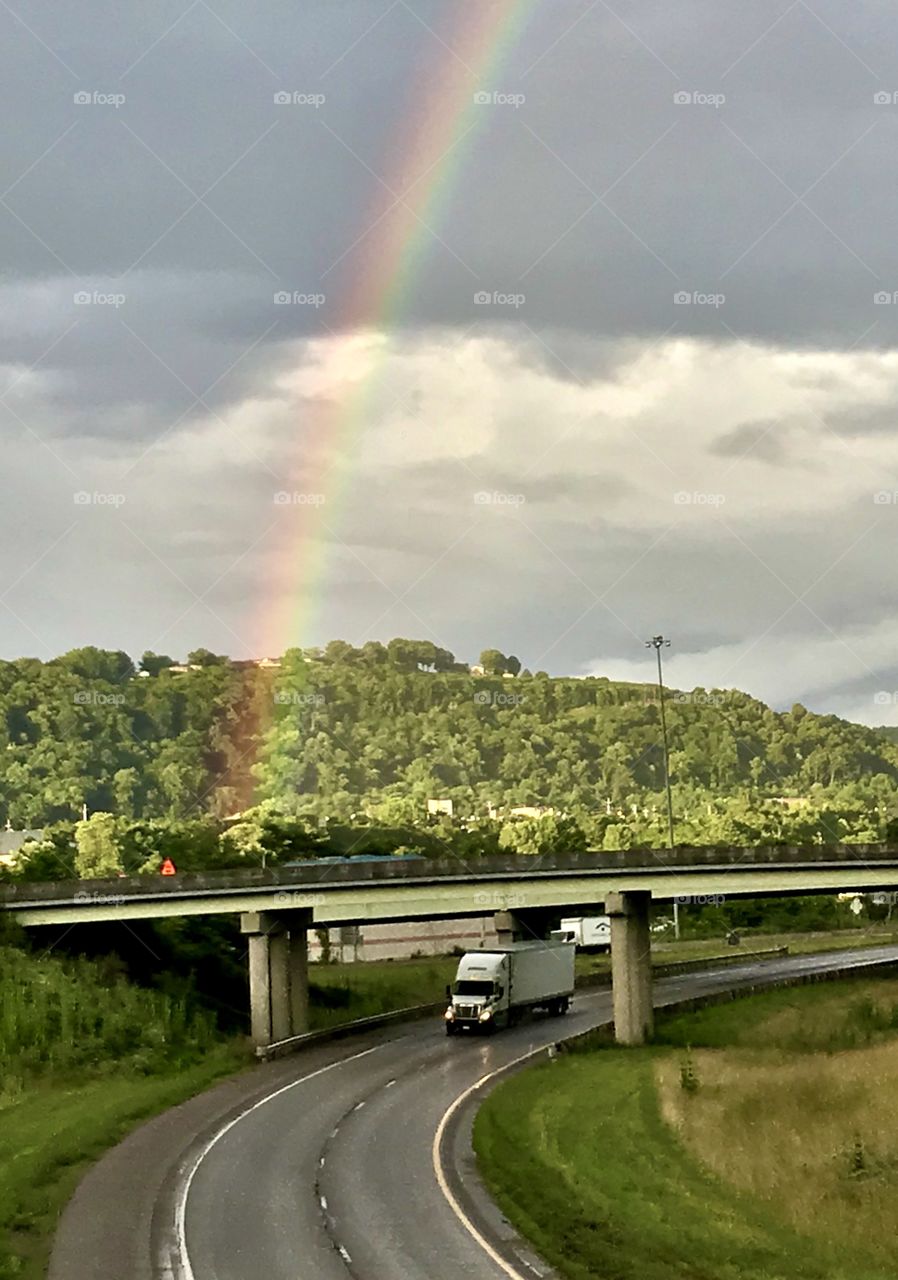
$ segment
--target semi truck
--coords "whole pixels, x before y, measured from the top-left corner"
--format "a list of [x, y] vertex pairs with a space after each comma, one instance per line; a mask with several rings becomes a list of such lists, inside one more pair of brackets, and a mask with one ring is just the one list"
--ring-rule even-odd
[[586, 951], [603, 951], [611, 949], [611, 925], [609, 916], [604, 916], [567, 918], [561, 920], [559, 929], [552, 932], [551, 937], [558, 940], [573, 942], [577, 948]]
[[446, 1033], [451, 1036], [467, 1031], [488, 1032], [517, 1023], [527, 1010], [544, 1009], [550, 1016], [567, 1013], [574, 990], [574, 968], [575, 946], [569, 942], [550, 940], [516, 943], [505, 946], [468, 952], [461, 957], [454, 984], [447, 988], [448, 1006], [445, 1012]]

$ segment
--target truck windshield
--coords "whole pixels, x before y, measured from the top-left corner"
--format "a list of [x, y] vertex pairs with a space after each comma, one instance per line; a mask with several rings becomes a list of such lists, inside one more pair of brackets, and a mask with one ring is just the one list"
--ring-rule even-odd
[[491, 982], [482, 980], [460, 980], [455, 985], [454, 994], [458, 995], [477, 996], [490, 996], [493, 992], [493, 985]]

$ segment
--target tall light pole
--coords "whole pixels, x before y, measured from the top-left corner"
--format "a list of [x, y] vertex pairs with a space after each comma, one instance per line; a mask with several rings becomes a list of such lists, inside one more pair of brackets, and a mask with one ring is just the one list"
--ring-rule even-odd
[[[670, 646], [670, 642], [660, 634], [645, 642], [646, 646], [656, 650], [660, 706], [660, 715], [662, 730], [665, 784], [667, 803], [669, 846], [672, 851], [675, 846], [674, 825], [669, 763], [669, 750], [666, 724], [665, 701], [661, 654], [662, 648]], [[678, 902], [674, 898], [674, 924], [675, 938], [680, 939]]]

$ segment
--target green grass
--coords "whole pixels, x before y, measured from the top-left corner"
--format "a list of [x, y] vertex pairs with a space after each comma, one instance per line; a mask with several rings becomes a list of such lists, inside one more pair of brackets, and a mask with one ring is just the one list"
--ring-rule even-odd
[[114, 964], [33, 954], [14, 946], [0, 946], [0, 1280], [34, 1280], [43, 1275], [58, 1214], [88, 1165], [139, 1121], [189, 1097], [248, 1060], [242, 1047], [218, 1037], [212, 1016], [185, 999], [176, 999], [126, 983]]
[[[898, 1208], [898, 981], [857, 977], [839, 984], [776, 992], [746, 1001], [743, 1021], [734, 1020], [734, 1007], [719, 1007], [720, 1019], [709, 1018], [710, 1009], [662, 1024], [661, 1035], [680, 1047], [680, 1051], [660, 1055], [656, 1063], [656, 1083], [665, 1120], [689, 1154], [727, 1185], [766, 1205], [791, 1227], [837, 1251], [850, 1249], [860, 1274], [893, 1275]], [[690, 1092], [683, 1091], [683, 1073], [687, 1067], [693, 1079]]]
[[58, 1216], [91, 1163], [141, 1121], [191, 1097], [224, 1076], [235, 1072], [247, 1057], [233, 1045], [218, 1045], [200, 1062], [169, 1075], [150, 1077], [110, 1072], [101, 1079], [85, 1080], [78, 1084], [46, 1084], [34, 1086], [18, 1100], [0, 1108], [0, 1280], [37, 1280], [44, 1276]]
[[408, 960], [380, 961], [335, 965], [313, 964], [309, 969], [312, 992], [310, 1019], [312, 1029], [327, 1028], [360, 1018], [424, 1004], [436, 1003], [444, 998], [446, 985], [453, 981], [458, 964], [458, 957], [451, 956]]
[[639, 1050], [606, 1049], [571, 1054], [516, 1075], [487, 1098], [475, 1121], [474, 1140], [482, 1174], [505, 1214], [562, 1276], [575, 1280], [889, 1280], [896, 1272], [891, 1254], [898, 1219], [898, 981], [866, 979], [768, 993], [661, 1020], [658, 1045]]
[[836, 950], [888, 945], [898, 942], [898, 929], [884, 924], [869, 930], [856, 929], [822, 932], [769, 934], [760, 932], [750, 933], [743, 931], [739, 945], [731, 946], [722, 938], [653, 943], [652, 950], [655, 963], [663, 963], [683, 959], [696, 959], [722, 955], [735, 955], [787, 946], [791, 954], [806, 954]]
[[506, 1215], [563, 1276], [576, 1280], [862, 1280], [863, 1273], [849, 1264], [834, 1270], [824, 1252], [807, 1243], [763, 1208], [710, 1177], [682, 1149], [659, 1115], [652, 1068], [656, 1050], [616, 1051], [572, 1056], [526, 1071], [493, 1093], [478, 1112], [473, 1139], [483, 1177]]
[[209, 1048], [216, 1038], [213, 1016], [180, 1000], [127, 983], [113, 967], [82, 959], [36, 956], [12, 946], [0, 946], [0, 1100], [39, 1077], [62, 1077], [105, 1061], [115, 1061], [138, 1073], [148, 1073], [188, 1064]]
[[898, 981], [861, 974], [830, 984], [776, 990], [739, 998], [732, 1002], [680, 1014], [660, 1014], [654, 1042], [678, 1047], [780, 1050], [791, 1054], [814, 1053], [836, 1053], [880, 1043], [893, 1037], [898, 1029]]

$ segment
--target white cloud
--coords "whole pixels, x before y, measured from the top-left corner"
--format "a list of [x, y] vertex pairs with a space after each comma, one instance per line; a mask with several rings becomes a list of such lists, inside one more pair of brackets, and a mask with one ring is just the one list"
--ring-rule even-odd
[[[816, 708], [862, 710], [876, 689], [890, 687], [892, 604], [882, 596], [881, 565], [894, 543], [898, 503], [898, 434], [835, 436], [821, 425], [821, 416], [898, 406], [898, 358], [890, 354], [785, 354], [773, 348], [674, 339], [638, 353], [627, 343], [617, 366], [597, 346], [594, 375], [581, 350], [579, 380], [533, 364], [530, 349], [509, 334], [435, 331], [388, 343], [376, 332], [294, 341], [246, 374], [247, 388], [210, 414], [199, 408], [177, 425], [160, 421], [157, 437], [117, 438], [113, 450], [60, 433], [51, 368], [26, 386], [22, 415], [52, 445], [56, 459], [21, 430], [6, 459], [11, 493], [23, 492], [36, 455], [43, 469], [41, 512], [13, 497], [4, 515], [18, 536], [28, 531], [40, 551], [70, 516], [72, 489], [126, 492], [127, 540], [110, 512], [50, 550], [17, 589], [16, 608], [27, 621], [30, 595], [51, 592], [58, 605], [50, 621], [41, 613], [41, 636], [64, 636], [67, 594], [76, 593], [87, 547], [94, 577], [116, 580], [115, 596], [96, 602], [94, 642], [104, 643], [115, 618], [120, 642], [140, 650], [147, 632], [175, 625], [167, 643], [180, 651], [203, 641], [201, 609], [177, 620], [194, 592], [211, 591], [206, 602], [235, 634], [310, 590], [319, 604], [315, 636], [266, 636], [266, 645], [424, 629], [465, 653], [495, 641], [534, 665], [639, 678], [650, 676], [639, 640], [660, 627], [671, 630], [670, 679], [679, 685], [735, 685], [780, 705], [804, 698]], [[790, 424], [771, 463], [757, 444], [757, 423]], [[322, 506], [275, 505], [274, 493], [324, 490]], [[0, 566], [8, 580], [20, 558], [9, 540]], [[745, 441], [727, 453], [718, 447], [746, 430]], [[130, 570], [117, 570], [126, 547]], [[478, 504], [480, 492], [503, 499]]]

